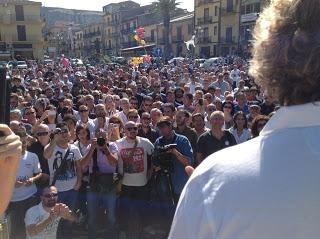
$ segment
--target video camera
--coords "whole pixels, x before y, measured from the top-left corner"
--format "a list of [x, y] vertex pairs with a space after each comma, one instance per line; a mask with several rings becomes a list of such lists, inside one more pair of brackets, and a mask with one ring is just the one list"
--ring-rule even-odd
[[177, 144], [167, 144], [169, 145], [160, 146], [156, 148], [154, 155], [154, 161], [155, 165], [160, 166], [162, 170], [169, 173], [173, 173], [174, 171], [173, 161], [174, 159], [172, 154], [168, 153], [169, 150], [178, 148], [177, 147]]

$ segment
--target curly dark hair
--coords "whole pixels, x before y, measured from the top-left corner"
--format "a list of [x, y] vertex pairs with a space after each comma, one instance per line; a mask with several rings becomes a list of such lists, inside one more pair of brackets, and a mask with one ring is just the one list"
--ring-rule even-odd
[[251, 62], [250, 74], [255, 77], [255, 81], [267, 90], [269, 96], [275, 100], [279, 100], [281, 105], [294, 105], [314, 102], [320, 99], [320, 34], [319, 15], [320, 17], [320, 5], [318, 0], [272, 0], [270, 6], [263, 11], [258, 20], [254, 32], [254, 39], [253, 58]]

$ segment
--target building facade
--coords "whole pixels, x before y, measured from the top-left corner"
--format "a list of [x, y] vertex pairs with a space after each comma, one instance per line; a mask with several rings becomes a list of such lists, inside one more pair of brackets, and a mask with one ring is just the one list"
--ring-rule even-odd
[[103, 25], [102, 21], [97, 23], [92, 23], [85, 26], [84, 25], [83, 32], [83, 43], [84, 43], [83, 47], [84, 53], [86, 56], [94, 54], [101, 54], [103, 50], [103, 44], [102, 35], [104, 28], [103, 30]]
[[245, 54], [247, 54], [250, 48], [251, 44], [252, 36], [252, 32], [256, 23], [256, 21], [259, 16], [259, 14], [263, 8], [268, 2], [269, 1], [263, 0], [248, 0], [246, 1], [242, 1], [241, 3], [241, 7], [240, 28], [240, 43], [241, 51]]
[[[169, 49], [169, 57], [192, 56], [192, 48], [189, 52], [185, 43], [191, 39], [194, 33], [194, 14], [187, 14], [187, 15], [171, 19], [170, 24], [170, 32], [169, 30], [170, 35], [169, 40], [171, 49]], [[165, 45], [164, 36], [164, 28], [163, 23], [157, 25], [157, 45], [164, 49], [164, 43]]]
[[44, 40], [42, 36], [42, 29], [44, 26], [44, 22], [40, 16], [41, 3], [23, 0], [2, 0], [0, 3], [0, 56], [8, 57], [8, 58], [20, 56], [27, 59], [36, 59], [41, 60], [44, 56]]

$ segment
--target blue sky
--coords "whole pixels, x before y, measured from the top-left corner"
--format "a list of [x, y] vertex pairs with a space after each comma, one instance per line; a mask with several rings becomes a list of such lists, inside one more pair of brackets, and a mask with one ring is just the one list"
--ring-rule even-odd
[[[108, 0], [55, 0], [32, 0], [35, 1], [42, 2], [43, 7], [44, 6], [51, 7], [58, 7], [74, 9], [91, 10], [102, 11], [102, 6], [112, 3], [121, 2], [117, 0], [112, 1]], [[180, 7], [188, 9], [189, 11], [193, 11], [194, 4], [194, 0], [186, 0], [182, 1], [177, 1], [180, 2]], [[150, 3], [154, 1], [152, 0], [137, 0], [136, 2], [142, 4], [140, 5], [145, 5]]]

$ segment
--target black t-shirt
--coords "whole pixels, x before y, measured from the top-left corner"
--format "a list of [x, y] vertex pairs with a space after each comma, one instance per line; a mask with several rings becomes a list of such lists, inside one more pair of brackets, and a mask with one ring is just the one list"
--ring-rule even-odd
[[154, 144], [156, 140], [160, 137], [159, 133], [155, 130], [154, 129], [150, 129], [150, 130], [146, 135], [142, 129], [139, 129], [138, 134], [139, 137], [141, 137], [149, 139], [149, 141], [153, 144]]
[[237, 144], [235, 139], [233, 135], [228, 131], [224, 129], [224, 134], [222, 138], [220, 140], [213, 136], [211, 131], [209, 131], [200, 136], [197, 142], [196, 150], [197, 152], [202, 154], [204, 158], [204, 159], [210, 155], [220, 150]]
[[44, 150], [44, 146], [42, 146], [40, 142], [36, 142], [29, 146], [27, 150], [30, 152], [34, 153], [38, 156], [41, 168], [43, 173], [50, 175], [48, 164], [47, 158], [46, 160], [43, 155]]

